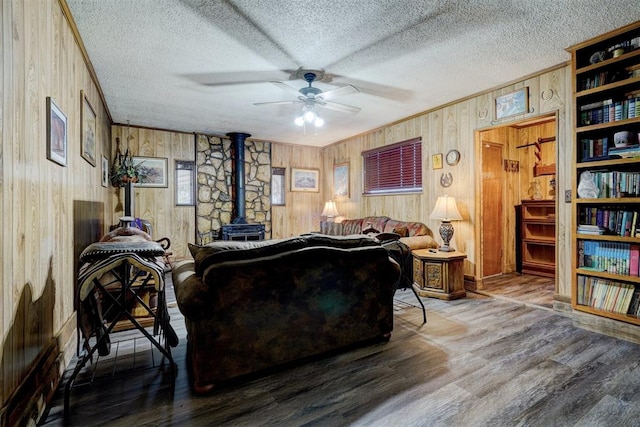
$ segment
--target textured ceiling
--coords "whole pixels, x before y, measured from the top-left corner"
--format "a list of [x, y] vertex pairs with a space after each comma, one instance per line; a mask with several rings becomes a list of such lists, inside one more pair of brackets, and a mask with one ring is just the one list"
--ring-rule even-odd
[[[511, 81], [569, 60], [566, 47], [640, 19], [640, 1], [620, 0], [315, 0], [67, 0], [68, 4], [101, 85], [114, 122], [150, 127], [213, 134], [244, 130], [255, 138], [288, 143], [323, 146]], [[333, 81], [313, 83], [324, 92], [350, 83], [361, 91], [334, 100], [362, 108], [356, 115], [321, 108], [325, 124], [315, 136], [312, 128], [306, 134], [292, 122], [302, 105], [253, 106], [257, 102], [296, 100], [296, 95], [268, 82], [277, 79], [297, 90], [307, 84], [302, 80], [289, 80], [292, 72], [300, 68], [324, 70]]]

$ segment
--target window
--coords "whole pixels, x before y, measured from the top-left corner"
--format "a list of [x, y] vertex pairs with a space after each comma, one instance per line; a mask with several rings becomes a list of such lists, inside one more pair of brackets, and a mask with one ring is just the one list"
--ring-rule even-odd
[[364, 194], [401, 193], [422, 191], [422, 168], [421, 137], [363, 152], [364, 176]]
[[285, 205], [285, 168], [275, 167], [272, 170], [271, 195], [272, 205]]

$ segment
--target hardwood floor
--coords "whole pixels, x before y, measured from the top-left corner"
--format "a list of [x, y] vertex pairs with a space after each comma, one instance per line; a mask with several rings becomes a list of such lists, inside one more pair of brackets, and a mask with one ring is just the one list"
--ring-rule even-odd
[[483, 281], [483, 289], [476, 291], [477, 293], [501, 299], [552, 309], [555, 290], [555, 279], [551, 278], [526, 274], [512, 273], [493, 277]]
[[[170, 425], [207, 426], [221, 425], [336, 426], [352, 425], [399, 426], [637, 426], [640, 419], [640, 346], [574, 327], [570, 318], [530, 304], [470, 293], [467, 298], [451, 301], [423, 298], [429, 322], [422, 324], [422, 313], [411, 291], [401, 291], [396, 294], [394, 330], [390, 341], [335, 355], [284, 370], [226, 385], [205, 396], [194, 395], [189, 388], [185, 363], [186, 343], [183, 320], [176, 308], [169, 309], [181, 342], [173, 352], [178, 368], [174, 395], [170, 391], [170, 376], [159, 367], [130, 372], [123, 378], [109, 378], [103, 382], [71, 390], [71, 421], [73, 425], [119, 426]], [[58, 391], [42, 424], [46, 426], [62, 425], [62, 392]]]

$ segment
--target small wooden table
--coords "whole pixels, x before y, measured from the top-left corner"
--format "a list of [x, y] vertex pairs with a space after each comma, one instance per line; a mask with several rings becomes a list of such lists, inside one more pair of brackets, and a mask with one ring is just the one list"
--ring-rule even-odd
[[413, 259], [413, 272], [414, 288], [420, 296], [429, 297], [433, 297], [446, 300], [450, 300], [465, 297], [466, 293], [464, 286], [464, 264], [465, 254], [457, 251], [452, 252], [432, 251], [425, 249], [421, 249], [412, 251]]

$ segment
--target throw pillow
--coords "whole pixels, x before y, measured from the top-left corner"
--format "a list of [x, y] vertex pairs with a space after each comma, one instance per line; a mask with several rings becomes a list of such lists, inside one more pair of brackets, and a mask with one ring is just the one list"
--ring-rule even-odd
[[401, 237], [409, 237], [409, 232], [407, 227], [397, 227], [393, 229], [393, 233], [397, 234]]

